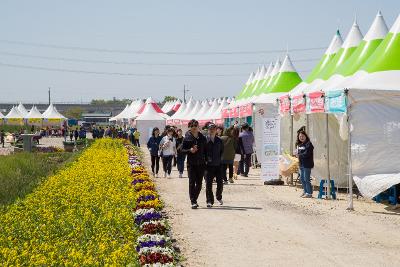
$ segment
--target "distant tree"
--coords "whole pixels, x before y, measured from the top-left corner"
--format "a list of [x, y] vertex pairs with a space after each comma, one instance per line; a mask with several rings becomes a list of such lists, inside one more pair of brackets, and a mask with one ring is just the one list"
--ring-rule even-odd
[[67, 118], [71, 118], [80, 119], [82, 116], [82, 114], [84, 111], [85, 110], [80, 107], [72, 107], [66, 110], [65, 110], [64, 114]]
[[129, 104], [131, 103], [131, 100], [129, 99], [124, 99], [120, 100], [120, 99], [113, 98], [112, 100], [97, 99], [93, 99], [91, 102], [91, 105], [99, 106], [110, 105], [114, 105], [119, 106]]
[[174, 101], [178, 100], [178, 98], [173, 96], [165, 96], [163, 102], [161, 103], [165, 104], [165, 103], [170, 101]]

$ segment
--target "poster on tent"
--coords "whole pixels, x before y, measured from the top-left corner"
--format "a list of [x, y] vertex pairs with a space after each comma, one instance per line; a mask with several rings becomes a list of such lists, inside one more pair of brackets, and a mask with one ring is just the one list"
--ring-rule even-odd
[[289, 113], [290, 109], [290, 99], [288, 95], [286, 95], [279, 98], [279, 110], [281, 115], [283, 115]]
[[271, 116], [263, 118], [263, 128], [262, 149], [261, 176], [262, 180], [267, 181], [279, 180], [279, 159], [280, 127], [280, 120], [277, 114], [275, 116]]
[[241, 118], [245, 117], [252, 116], [253, 112], [253, 107], [252, 103], [248, 103], [250, 104], [243, 105], [239, 107], [239, 113]]
[[291, 105], [292, 111], [291, 109], [292, 114], [299, 113], [304, 113], [306, 110], [306, 105], [304, 95], [300, 94], [302, 95], [297, 95], [293, 97], [292, 97], [291, 101]]
[[312, 92], [307, 95], [307, 113], [321, 113], [325, 111], [324, 94], [323, 92]]
[[341, 90], [337, 90], [339, 91], [330, 91], [326, 93], [325, 98], [325, 102], [326, 112], [331, 113], [346, 113], [347, 111], [347, 101], [345, 92]]

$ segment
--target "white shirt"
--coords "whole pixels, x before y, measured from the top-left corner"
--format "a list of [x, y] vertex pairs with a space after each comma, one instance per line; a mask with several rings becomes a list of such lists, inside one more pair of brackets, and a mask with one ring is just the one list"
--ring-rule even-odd
[[[166, 136], [164, 136], [161, 141], [160, 143], [160, 147], [162, 150], [163, 157], [164, 156], [172, 156], [176, 154], [176, 142], [175, 138]], [[172, 138], [172, 142], [171, 140]]]

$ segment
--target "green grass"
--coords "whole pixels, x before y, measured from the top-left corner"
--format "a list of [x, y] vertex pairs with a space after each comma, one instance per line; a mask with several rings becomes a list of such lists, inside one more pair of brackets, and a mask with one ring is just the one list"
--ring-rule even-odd
[[35, 187], [41, 183], [48, 176], [67, 164], [75, 160], [80, 153], [20, 153], [6, 156], [0, 156], [0, 208], [14, 202], [19, 198], [23, 198], [27, 194], [33, 191]]

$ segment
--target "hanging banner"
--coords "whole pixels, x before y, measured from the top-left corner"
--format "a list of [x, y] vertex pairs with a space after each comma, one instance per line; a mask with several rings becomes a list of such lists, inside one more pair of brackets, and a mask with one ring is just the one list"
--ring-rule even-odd
[[42, 123], [42, 120], [44, 119], [38, 118], [30, 118], [26, 121], [30, 124], [38, 123]]
[[228, 117], [233, 118], [238, 118], [239, 116], [239, 107], [234, 107], [230, 109], [230, 116]]
[[14, 125], [23, 125], [24, 120], [22, 119], [24, 118], [7, 118], [6, 121], [7, 124]]
[[226, 109], [222, 109], [222, 118], [229, 118], [230, 116], [230, 111], [227, 107]]
[[214, 120], [214, 123], [217, 125], [223, 125], [224, 124], [224, 120], [222, 119], [218, 119]]
[[263, 126], [262, 149], [261, 176], [264, 181], [268, 181], [279, 180], [279, 157], [280, 151], [279, 147], [280, 141], [280, 119], [277, 113], [276, 116], [266, 118], [262, 118]]
[[174, 121], [173, 119], [169, 119], [167, 120], [166, 121], [167, 126], [168, 125], [172, 125]]
[[325, 97], [325, 111], [328, 113], [346, 113], [347, 111], [347, 99], [344, 91], [343, 90], [339, 90], [337, 91], [330, 91], [326, 92]]
[[304, 95], [299, 95], [292, 97], [291, 102], [292, 113], [305, 113], [306, 111], [306, 105]]
[[307, 95], [307, 113], [320, 113], [325, 111], [325, 107], [324, 94], [323, 92], [312, 92]]
[[240, 112], [239, 113], [241, 118], [245, 117], [252, 116], [253, 112], [253, 105], [250, 103], [239, 107]]
[[281, 114], [285, 114], [289, 113], [290, 109], [290, 99], [288, 95], [286, 95], [279, 98], [279, 110]]

